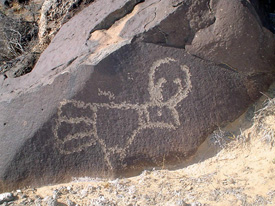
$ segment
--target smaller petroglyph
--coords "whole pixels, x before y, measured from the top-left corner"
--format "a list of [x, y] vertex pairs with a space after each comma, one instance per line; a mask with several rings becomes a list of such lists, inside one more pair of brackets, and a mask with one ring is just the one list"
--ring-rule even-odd
[[[179, 115], [176, 109], [177, 104], [187, 97], [192, 88], [191, 79], [191, 75], [189, 69], [186, 65], [181, 65], [180, 68], [184, 74], [184, 79], [178, 78], [174, 79], [173, 82], [177, 87], [177, 91], [168, 100], [164, 101], [163, 94], [163, 89], [167, 80], [163, 77], [156, 79], [156, 72], [161, 66], [166, 64], [168, 65], [172, 62], [178, 62], [174, 59], [170, 58], [166, 58], [154, 62], [149, 71], [148, 91], [150, 95], [150, 100], [142, 104], [131, 104], [126, 102], [116, 103], [112, 102], [108, 103], [87, 103], [76, 100], [65, 100], [61, 102], [58, 110], [56, 124], [53, 130], [54, 136], [56, 140], [56, 145], [59, 152], [66, 155], [82, 151], [91, 146], [96, 145], [100, 146], [104, 154], [104, 159], [111, 170], [113, 168], [109, 157], [113, 154], [118, 154], [121, 160], [126, 156], [126, 152], [133, 142], [138, 134], [145, 129], [154, 129], [158, 128], [163, 129], [173, 130], [177, 129], [180, 125]], [[131, 110], [137, 114], [137, 126], [131, 133], [122, 138], [126, 138], [126, 143], [122, 145], [107, 146], [104, 138], [99, 136], [97, 127], [98, 119], [98, 112], [104, 112], [104, 110], [118, 110], [122, 112]], [[78, 132], [71, 133], [61, 136], [57, 133], [63, 124], [68, 124]], [[98, 94], [99, 96], [103, 95], [108, 97], [110, 101], [115, 98], [114, 94], [109, 91], [108, 92], [98, 89]], [[72, 114], [63, 112], [64, 107], [70, 105], [73, 109], [75, 113], [80, 113], [80, 116], [72, 116]], [[78, 125], [84, 125], [79, 132], [76, 127], [81, 127]], [[80, 141], [78, 144], [74, 144], [74, 140]], [[64, 145], [71, 142], [69, 148]], [[169, 118], [165, 116], [169, 114]]]
[[23, 124], [21, 124], [25, 127], [28, 123], [27, 121], [23, 121]]
[[130, 73], [126, 74], [128, 75], [127, 79], [130, 80], [134, 80], [134, 79], [131, 75]]
[[111, 92], [109, 91], [105, 92], [107, 91], [102, 91], [99, 87], [98, 89], [98, 96], [104, 96], [108, 97], [109, 100], [114, 100], [115, 99], [115, 95]]

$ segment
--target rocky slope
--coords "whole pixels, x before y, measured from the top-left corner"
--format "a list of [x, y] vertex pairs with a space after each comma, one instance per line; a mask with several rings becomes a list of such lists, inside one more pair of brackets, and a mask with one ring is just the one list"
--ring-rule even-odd
[[[256, 1], [197, 0], [158, 0], [146, 1], [136, 0], [66, 1], [46, 0], [38, 10], [41, 14], [35, 22], [39, 22], [35, 35], [31, 35], [38, 43], [32, 46], [33, 39], [28, 37], [29, 27], [36, 28], [27, 18], [31, 2], [25, 0], [17, 12], [26, 14], [22, 20], [23, 29], [18, 32], [11, 27], [2, 31], [3, 36], [8, 37], [7, 32], [23, 38], [14, 44], [13, 39], [6, 39], [3, 44], [13, 49], [7, 51], [16, 51], [18, 56], [4, 62], [5, 68], [0, 78], [0, 139], [0, 192], [28, 185], [40, 185], [68, 181], [72, 176], [117, 177], [136, 174], [145, 168], [162, 167], [164, 158], [166, 167], [170, 167], [180, 164], [192, 156], [210, 133], [239, 117], [268, 87], [274, 79], [275, 63], [275, 35], [265, 27], [265, 16], [261, 14]], [[4, 2], [4, 6], [14, 9], [17, 5], [15, 1]], [[92, 3], [78, 13], [72, 8], [80, 8], [88, 3]], [[9, 23], [9, 11], [0, 17]], [[22, 54], [25, 49], [30, 50], [30, 55]], [[43, 51], [37, 63], [34, 55], [38, 55]], [[38, 5], [42, 2], [38, 1], [32, 5]], [[7, 53], [5, 58], [12, 53]]]
[[[72, 206], [77, 205], [149, 205], [185, 206], [189, 205], [193, 206], [236, 205], [254, 205], [252, 206], [275, 205], [275, 177], [274, 173], [275, 167], [275, 99], [270, 99], [275, 93], [275, 85], [263, 98], [255, 104], [243, 115], [233, 123], [217, 131], [209, 137], [199, 149], [197, 154], [190, 159], [182, 169], [166, 170], [166, 159], [164, 157], [162, 168], [150, 170], [146, 170], [139, 175], [134, 177], [110, 180], [104, 179], [95, 179], [87, 177], [73, 179], [73, 181], [65, 184], [57, 185], [51, 185], [38, 188], [26, 188], [7, 193], [11, 196], [10, 201], [6, 201], [3, 205], [41, 205], [45, 206], [64, 205]], [[250, 112], [256, 109], [256, 114]]]

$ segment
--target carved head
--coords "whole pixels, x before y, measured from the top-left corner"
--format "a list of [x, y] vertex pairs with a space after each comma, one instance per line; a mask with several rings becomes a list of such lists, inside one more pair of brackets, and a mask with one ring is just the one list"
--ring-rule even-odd
[[162, 65], [167, 64], [167, 69], [170, 69], [169, 66], [172, 62], [177, 62], [176, 60], [168, 57], [167, 58], [159, 60], [154, 62], [149, 72], [149, 76], [148, 91], [150, 95], [150, 102], [154, 105], [163, 106], [165, 105], [169, 107], [174, 107], [181, 101], [188, 96], [189, 93], [192, 87], [190, 76], [191, 77], [189, 70], [189, 68], [185, 65], [180, 65], [180, 70], [185, 74], [178, 77], [176, 77], [173, 81], [174, 86], [178, 88], [173, 89], [176, 91], [169, 97], [170, 98], [165, 100], [163, 96], [163, 89], [166, 85], [167, 81], [166, 77], [156, 77], [156, 73]]

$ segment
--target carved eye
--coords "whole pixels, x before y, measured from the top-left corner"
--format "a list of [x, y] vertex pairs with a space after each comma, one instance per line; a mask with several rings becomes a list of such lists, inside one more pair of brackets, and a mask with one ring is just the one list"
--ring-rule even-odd
[[149, 121], [152, 122], [160, 122], [164, 123], [173, 124], [175, 123], [175, 119], [172, 113], [171, 109], [166, 106], [152, 106], [148, 108], [149, 116]]

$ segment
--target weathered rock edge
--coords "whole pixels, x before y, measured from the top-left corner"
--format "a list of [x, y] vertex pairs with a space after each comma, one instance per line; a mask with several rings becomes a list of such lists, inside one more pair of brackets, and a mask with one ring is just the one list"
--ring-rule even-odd
[[[194, 39], [198, 40], [197, 33], [212, 26], [219, 28], [221, 24], [216, 25], [216, 13], [221, 11], [226, 1], [211, 1], [213, 5], [209, 8], [209, 1], [168, 1], [147, 1], [127, 10], [117, 21], [101, 30], [94, 29], [117, 11], [124, 10], [125, 6], [137, 1], [116, 0], [106, 9], [103, 1], [96, 1], [64, 25], [41, 57], [33, 72], [21, 78], [16, 84], [12, 80], [2, 81], [0, 106], [1, 116], [0, 134], [1, 138], [0, 175], [2, 183], [0, 191], [31, 184], [36, 185], [69, 180], [73, 176], [95, 175], [100, 176], [115, 176], [130, 173], [148, 166], [158, 166], [165, 156], [168, 164], [175, 164], [194, 153], [203, 140], [215, 127], [238, 117], [252, 101], [256, 99], [269, 83], [274, 66], [273, 52], [275, 39], [264, 29], [255, 30], [263, 40], [257, 51], [266, 46], [267, 42], [271, 42], [265, 56], [257, 59], [262, 61], [259, 67], [242, 67], [238, 71], [226, 61], [212, 63], [191, 55], [182, 49], [168, 48], [170, 46], [183, 48], [190, 44], [189, 51], [196, 53], [197, 44], [192, 48]], [[134, 126], [138, 126], [134, 110], [138, 107], [129, 105], [143, 105], [150, 100], [155, 103], [147, 108], [154, 124], [149, 124], [154, 128], [144, 127], [144, 131], [137, 131], [129, 146], [124, 138], [105, 139], [107, 135], [119, 133], [114, 137], [125, 137], [126, 132], [136, 131]], [[98, 118], [103, 122], [110, 117], [110, 124], [117, 130], [113, 131], [104, 129], [107, 124], [97, 125], [99, 138], [85, 135], [78, 141], [73, 140], [66, 145], [68, 136], [88, 130], [85, 121], [93, 115], [94, 107], [98, 109], [107, 108]], [[180, 95], [184, 103], [180, 101], [173, 107], [169, 104], [162, 108], [158, 108], [161, 100], [168, 100], [181, 81], [185, 93]], [[165, 65], [170, 70], [174, 70], [171, 74], [161, 67], [160, 72], [155, 74], [158, 81], [148, 90], [148, 73], [155, 64]], [[84, 124], [76, 127], [63, 125], [63, 113], [66, 117], [83, 118]], [[249, 49], [249, 43], [240, 41], [234, 33], [228, 36], [228, 42], [232, 38], [241, 45], [246, 44], [237, 51], [243, 53], [242, 48]], [[182, 31], [190, 32], [184, 43], [171, 37], [186, 33]], [[226, 58], [222, 57], [218, 48], [216, 53], [210, 53], [214, 56], [219, 54], [219, 60], [230, 59], [230, 52], [225, 54]], [[164, 84], [163, 75], [169, 83], [167, 90], [161, 89]], [[117, 34], [118, 30], [120, 35], [113, 39], [104, 34]], [[178, 25], [184, 25], [181, 32], [177, 31]], [[131, 113], [122, 106], [117, 106], [125, 103]], [[243, 58], [241, 61], [247, 65], [249, 61]], [[202, 51], [208, 40], [203, 40]], [[241, 13], [247, 7], [238, 7]], [[223, 49], [223, 44], [219, 45], [214, 47]], [[174, 111], [173, 115], [169, 116], [170, 109]], [[186, 24], [186, 17], [192, 24]], [[150, 95], [156, 88], [155, 96]], [[201, 19], [196, 17], [206, 19], [200, 25]], [[192, 89], [187, 83], [192, 81]], [[202, 57], [212, 60], [208, 55]], [[122, 149], [125, 143], [127, 151]], [[126, 120], [125, 125], [119, 120]], [[250, 20], [255, 23], [254, 19], [250, 16]], [[71, 134], [70, 127], [75, 129]], [[124, 113], [116, 112], [123, 109]], [[219, 29], [224, 32], [228, 25], [224, 29]], [[231, 1], [235, 4], [239, 1]], [[146, 44], [142, 41], [154, 44]], [[111, 42], [110, 46], [105, 42]], [[261, 29], [260, 23], [256, 21]]]

